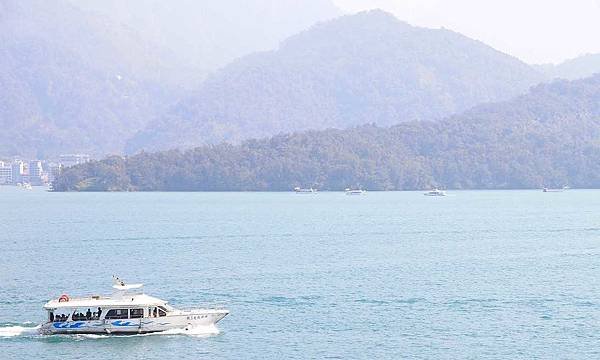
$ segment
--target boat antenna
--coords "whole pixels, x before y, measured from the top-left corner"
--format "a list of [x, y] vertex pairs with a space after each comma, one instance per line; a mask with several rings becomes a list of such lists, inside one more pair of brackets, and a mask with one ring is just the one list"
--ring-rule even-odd
[[113, 285], [124, 286], [125, 286], [125, 284], [123, 280], [122, 280], [118, 277], [114, 275], [112, 276], [113, 280]]

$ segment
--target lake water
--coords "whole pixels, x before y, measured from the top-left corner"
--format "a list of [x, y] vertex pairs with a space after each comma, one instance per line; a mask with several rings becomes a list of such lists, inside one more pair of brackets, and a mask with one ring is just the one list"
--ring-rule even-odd
[[[537, 191], [458, 191], [445, 198], [425, 197], [419, 192], [371, 192], [363, 196], [345, 196], [342, 192], [300, 196], [292, 193], [49, 193], [38, 189], [30, 191], [0, 186], [0, 350], [2, 359], [89, 359], [130, 358], [283, 359], [332, 358], [383, 359], [416, 358], [426, 359], [483, 358], [600, 358], [600, 191], [573, 190], [557, 194]], [[199, 305], [225, 305], [232, 313], [219, 324], [220, 334], [208, 336], [174, 334], [120, 337], [98, 336], [39, 336], [30, 330], [47, 316], [41, 308], [46, 301], [63, 293], [78, 295], [110, 291], [112, 273], [132, 282], [144, 282], [147, 293], [167, 300], [176, 307]]]

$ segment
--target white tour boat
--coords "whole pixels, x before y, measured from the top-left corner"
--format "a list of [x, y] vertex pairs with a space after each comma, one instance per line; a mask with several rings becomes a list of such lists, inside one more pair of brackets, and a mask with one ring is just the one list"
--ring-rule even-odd
[[546, 193], [547, 192], [563, 192], [571, 188], [568, 187], [570, 186], [566, 186], [566, 185], [561, 188], [549, 188], [545, 187], [541, 190]]
[[348, 195], [362, 195], [366, 193], [366, 190], [358, 189], [352, 189], [348, 188], [346, 189], [345, 190], [345, 194]]
[[312, 188], [305, 188], [295, 187], [294, 190], [295, 193], [300, 194], [316, 194], [317, 192], [317, 190], [311, 187]]
[[115, 290], [112, 296], [93, 296], [81, 298], [70, 298], [64, 294], [59, 298], [51, 300], [43, 306], [48, 314], [47, 321], [39, 327], [42, 334], [137, 334], [159, 332], [176, 329], [190, 330], [196, 327], [213, 326], [227, 315], [230, 311], [223, 309], [206, 309], [178, 310], [168, 305], [166, 301], [144, 294], [142, 284], [126, 284], [116, 277], [113, 286]]
[[447, 195], [445, 191], [441, 190], [440, 190], [436, 188], [423, 194], [426, 196], [445, 196]]

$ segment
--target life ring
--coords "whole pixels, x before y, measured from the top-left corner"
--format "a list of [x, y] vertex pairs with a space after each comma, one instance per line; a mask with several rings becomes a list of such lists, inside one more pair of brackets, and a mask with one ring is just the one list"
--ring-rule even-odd
[[62, 294], [59, 299], [58, 301], [61, 302], [68, 302], [69, 300], [69, 296], [66, 294]]

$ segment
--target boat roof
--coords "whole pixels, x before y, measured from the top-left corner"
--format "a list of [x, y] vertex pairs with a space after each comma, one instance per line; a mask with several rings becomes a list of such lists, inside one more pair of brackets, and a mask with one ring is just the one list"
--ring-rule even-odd
[[117, 290], [124, 291], [134, 289], [139, 289], [143, 287], [143, 284], [129, 284], [127, 285], [123, 283], [121, 284], [116, 284], [112, 286], [113, 288]]
[[96, 296], [69, 299], [69, 301], [60, 302], [59, 299], [52, 299], [44, 305], [44, 309], [48, 310], [53, 309], [76, 308], [91, 308], [95, 309], [98, 307], [104, 308], [141, 306], [155, 306], [166, 305], [167, 302], [157, 298], [144, 294], [123, 294], [121, 295], [108, 297]]

